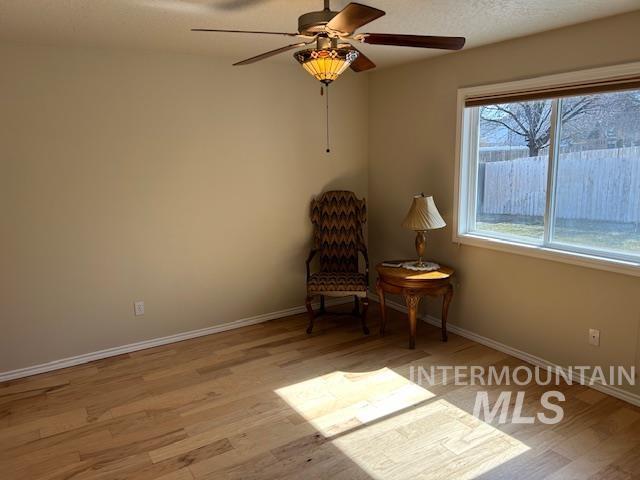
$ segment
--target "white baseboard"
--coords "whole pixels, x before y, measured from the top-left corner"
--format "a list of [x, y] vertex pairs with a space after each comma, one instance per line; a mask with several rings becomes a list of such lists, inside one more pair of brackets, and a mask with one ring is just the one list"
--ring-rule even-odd
[[[447, 323], [447, 331], [458, 335], [507, 354], [531, 364], [535, 366], [546, 368], [560, 368], [567, 374], [571, 373], [572, 380], [577, 383], [581, 382], [579, 376], [575, 370], [569, 370], [544, 359], [493, 340], [452, 324]], [[589, 387], [627, 402], [636, 406], [640, 406], [640, 396], [614, 386], [606, 385], [594, 382], [594, 384]], [[419, 318], [425, 322], [440, 328], [441, 326], [441, 319], [428, 315], [420, 314]], [[385, 299], [385, 305], [390, 308], [407, 314], [406, 306], [396, 302]], [[379, 298], [377, 294], [370, 292], [368, 297], [372, 300], [379, 301]]]
[[[176, 334], [164, 337], [146, 340], [129, 344], [71, 357], [0, 373], [0, 382], [16, 379], [82, 364], [105, 358], [133, 352], [158, 346], [235, 329], [305, 312], [306, 306], [299, 306], [291, 308], [259, 315], [201, 329]], [[352, 297], [326, 299], [326, 306], [348, 303], [353, 301]], [[320, 304], [313, 304], [314, 309]]]

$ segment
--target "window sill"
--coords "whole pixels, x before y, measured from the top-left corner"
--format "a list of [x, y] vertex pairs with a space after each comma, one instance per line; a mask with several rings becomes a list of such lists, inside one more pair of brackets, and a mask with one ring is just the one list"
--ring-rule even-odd
[[640, 277], [640, 262], [626, 261], [567, 251], [546, 247], [516, 243], [511, 241], [483, 236], [474, 234], [467, 233], [455, 235], [453, 241], [456, 243], [522, 255], [575, 265], [602, 270], [634, 276]]

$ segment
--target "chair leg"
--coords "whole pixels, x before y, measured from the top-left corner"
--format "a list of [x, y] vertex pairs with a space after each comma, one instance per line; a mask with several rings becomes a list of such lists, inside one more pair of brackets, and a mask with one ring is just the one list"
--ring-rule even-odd
[[309, 324], [306, 331], [307, 334], [311, 334], [313, 330], [314, 322], [314, 313], [312, 308], [311, 303], [313, 296], [309, 295], [306, 298], [305, 303], [306, 307], [309, 317]]
[[324, 313], [325, 315], [325, 297], [326, 296], [322, 295], [320, 297], [320, 307], [319, 314], [323, 315]]
[[354, 296], [354, 305], [352, 313], [354, 316], [358, 316], [359, 314], [359, 298], [358, 296]]
[[369, 329], [366, 322], [367, 320], [367, 314], [369, 302], [367, 297], [364, 297], [361, 302], [362, 304], [362, 310], [361, 315], [363, 332], [365, 335], [369, 335]]

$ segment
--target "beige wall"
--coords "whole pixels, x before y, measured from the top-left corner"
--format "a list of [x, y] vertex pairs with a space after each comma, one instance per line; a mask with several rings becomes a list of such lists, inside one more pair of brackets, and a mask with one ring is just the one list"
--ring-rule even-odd
[[[309, 243], [308, 203], [312, 196], [328, 188], [354, 189], [361, 197], [367, 195], [367, 79], [348, 72], [332, 89], [333, 154], [324, 154], [324, 98], [319, 96], [319, 85], [296, 64], [265, 63], [232, 69], [231, 60], [183, 55], [123, 52], [103, 50], [21, 47], [1, 46], [0, 101], [0, 372], [115, 346], [218, 324], [304, 304], [304, 263]], [[145, 300], [147, 315], [134, 318], [132, 301]]]
[[[500, 82], [561, 72], [640, 60], [638, 44], [640, 12], [624, 15], [440, 57], [430, 60], [374, 73], [370, 81], [369, 184], [370, 206], [370, 254], [374, 263], [384, 259], [413, 255], [413, 234], [399, 227], [413, 193], [422, 191], [433, 195], [448, 225], [452, 224], [457, 88]], [[565, 365], [634, 365], [640, 322], [640, 278], [467, 246], [456, 246], [451, 241], [451, 226], [430, 235], [429, 251], [436, 259], [454, 266], [459, 272], [459, 285], [453, 300], [450, 321], [459, 326], [537, 356]], [[590, 327], [601, 329], [601, 346], [597, 349], [587, 344], [587, 332]], [[438, 305], [431, 299], [428, 311], [439, 316]]]

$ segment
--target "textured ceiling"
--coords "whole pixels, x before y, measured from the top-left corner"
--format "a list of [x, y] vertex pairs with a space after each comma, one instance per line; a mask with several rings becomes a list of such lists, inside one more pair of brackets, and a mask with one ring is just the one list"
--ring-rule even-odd
[[[322, 0], [0, 0], [0, 41], [57, 45], [85, 45], [202, 53], [228, 57], [238, 60], [293, 42], [288, 37], [255, 36], [236, 34], [193, 33], [188, 30], [194, 27], [296, 31], [298, 15], [322, 8]], [[360, 2], [383, 9], [388, 14], [366, 26], [363, 31], [461, 36], [467, 37], [468, 48], [625, 12], [640, 9], [640, 0], [360, 0]], [[434, 50], [363, 45], [360, 49], [380, 66], [388, 66], [428, 57], [441, 53]], [[332, 0], [332, 10], [340, 10], [349, 0]], [[289, 53], [265, 61], [291, 60]]]

